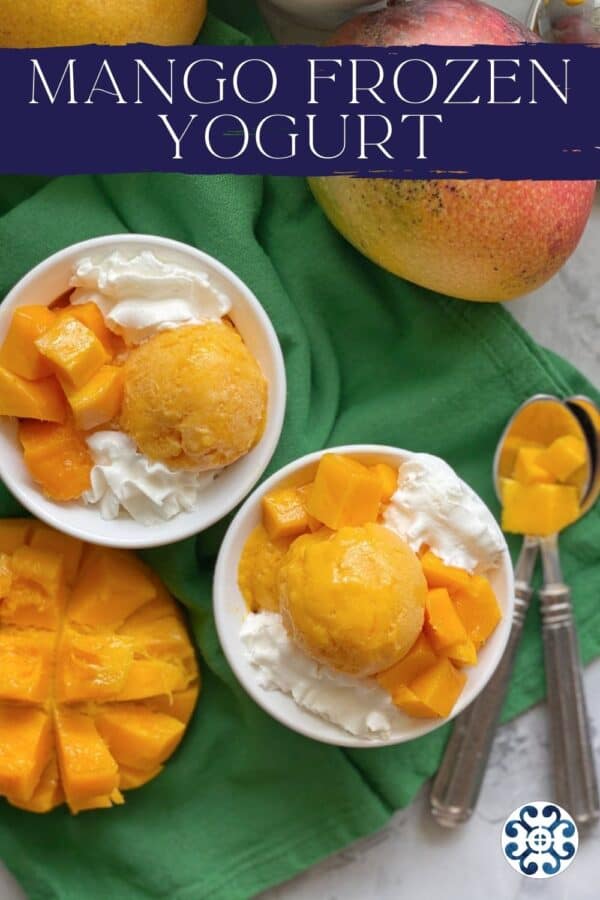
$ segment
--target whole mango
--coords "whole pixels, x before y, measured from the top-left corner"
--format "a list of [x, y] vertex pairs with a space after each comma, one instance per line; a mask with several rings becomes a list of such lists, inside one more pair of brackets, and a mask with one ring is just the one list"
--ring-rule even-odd
[[[596, 182], [574, 181], [429, 180], [373, 179], [334, 176], [309, 179], [313, 193], [331, 222], [355, 247], [384, 268], [419, 285], [461, 299], [477, 301], [503, 301], [513, 299], [540, 287], [562, 267], [577, 245], [591, 211]], [[531, 31], [503, 12], [475, 0], [400, 0], [381, 10], [353, 18], [335, 33], [332, 44], [382, 46], [431, 44], [459, 46], [473, 44], [507, 45], [538, 40]]]
[[193, 44], [206, 16], [207, 0], [137, 0], [80, 0], [75, 4], [70, 0], [11, 0], [0, 5], [0, 47], [23, 48], [27, 47], [64, 46], [93, 43], [104, 44], [122, 44], [142, 42], [160, 45]]

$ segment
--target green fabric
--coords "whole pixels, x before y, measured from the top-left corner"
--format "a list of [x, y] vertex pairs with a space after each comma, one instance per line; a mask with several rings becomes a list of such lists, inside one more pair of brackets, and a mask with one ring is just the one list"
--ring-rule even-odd
[[[275, 325], [284, 350], [289, 382], [288, 411], [283, 437], [269, 471], [310, 450], [342, 443], [377, 442], [440, 454], [497, 510], [490, 482], [491, 457], [503, 425], [518, 403], [534, 392], [597, 394], [570, 366], [535, 345], [502, 308], [463, 303], [434, 295], [382, 272], [355, 252], [326, 222], [301, 179], [163, 176], [155, 175], [63, 178], [47, 184], [0, 180], [0, 210], [7, 210], [0, 220], [0, 290], [3, 294], [33, 265], [64, 245], [92, 236], [130, 230], [164, 235], [199, 246], [232, 267], [256, 292]], [[311, 742], [284, 729], [264, 714], [239, 688], [220, 651], [211, 612], [211, 572], [226, 521], [199, 538], [146, 554], [174, 592], [189, 607], [203, 662], [204, 688], [199, 708], [184, 744], [158, 780], [128, 795], [125, 807], [70, 817], [63, 809], [41, 818], [0, 805], [0, 855], [33, 898], [169, 898], [173, 900], [243, 900], [385, 823], [394, 809], [407, 804], [438, 765], [448, 729], [396, 748], [348, 752]], [[566, 535], [561, 545], [565, 572], [573, 587], [584, 659], [600, 654], [600, 565], [600, 515], [596, 509]], [[542, 698], [544, 689], [538, 615], [531, 611], [504, 714], [514, 716]], [[212, 17], [205, 40], [243, 42], [242, 28], [260, 38], [258, 21], [239, 0], [220, 0], [227, 26]], [[2, 490], [0, 515], [16, 514], [17, 504]]]

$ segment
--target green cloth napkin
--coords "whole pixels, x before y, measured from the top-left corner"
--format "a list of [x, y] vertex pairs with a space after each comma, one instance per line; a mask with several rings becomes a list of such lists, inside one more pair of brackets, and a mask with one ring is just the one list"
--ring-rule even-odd
[[[490, 471], [494, 448], [504, 423], [521, 401], [534, 392], [598, 394], [570, 366], [534, 344], [502, 307], [462, 303], [429, 293], [377, 269], [351, 248], [327, 223], [301, 179], [146, 175], [0, 181], [0, 291], [3, 295], [29, 268], [60, 247], [91, 236], [128, 231], [160, 234], [194, 244], [228, 264], [256, 293], [274, 323], [283, 346], [290, 385], [285, 430], [270, 471], [307, 452], [322, 447], [355, 442], [378, 442], [443, 455], [495, 510]], [[145, 554], [178, 598], [188, 606], [202, 660], [204, 687], [199, 707], [183, 745], [157, 781], [127, 795], [126, 806], [72, 817], [63, 809], [39, 818], [0, 803], [0, 855], [33, 899], [168, 898], [172, 900], [241, 900], [292, 875], [353, 840], [383, 826], [396, 808], [406, 805], [439, 764], [448, 728], [400, 747], [349, 752], [305, 740], [272, 721], [244, 693], [227, 666], [216, 637], [211, 608], [211, 575], [226, 521], [199, 538]], [[600, 654], [600, 515], [596, 509], [567, 533], [561, 546], [565, 573], [573, 588], [584, 659]], [[531, 610], [504, 715], [511, 717], [543, 698], [544, 686], [538, 612]], [[211, 18], [203, 40], [230, 43], [265, 37], [251, 4], [222, 0], [213, 5], [228, 23]], [[18, 504], [2, 489], [0, 515], [18, 514]], [[507, 811], [524, 797], [506, 797]]]

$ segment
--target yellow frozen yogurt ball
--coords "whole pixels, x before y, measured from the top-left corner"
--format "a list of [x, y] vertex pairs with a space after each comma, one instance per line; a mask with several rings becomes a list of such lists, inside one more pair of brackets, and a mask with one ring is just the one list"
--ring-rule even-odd
[[427, 588], [421, 565], [416, 555], [402, 539], [381, 525], [368, 524], [360, 527], [344, 527], [333, 533], [326, 530], [298, 538], [292, 545], [282, 566], [279, 583], [281, 612], [286, 629], [298, 645], [314, 659], [344, 673], [360, 676], [372, 675], [391, 666], [406, 654], [422, 629]]
[[160, 333], [132, 351], [124, 367], [124, 391], [121, 425], [147, 457], [177, 468], [212, 469], [229, 465], [252, 449], [261, 437], [264, 427], [267, 403], [267, 383], [258, 364], [233, 326], [221, 321], [183, 327]]

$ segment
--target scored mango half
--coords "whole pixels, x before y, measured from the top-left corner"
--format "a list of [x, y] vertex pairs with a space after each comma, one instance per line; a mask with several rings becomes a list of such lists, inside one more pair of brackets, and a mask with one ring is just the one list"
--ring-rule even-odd
[[200, 671], [182, 613], [155, 574], [131, 553], [86, 545], [32, 520], [0, 520], [0, 793], [14, 806], [42, 814], [65, 802], [72, 813], [123, 803], [122, 791], [139, 787], [158, 775], [180, 742], [194, 710], [200, 687]]

